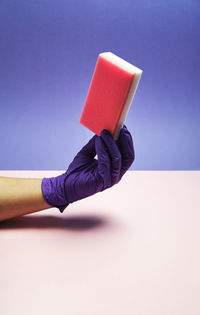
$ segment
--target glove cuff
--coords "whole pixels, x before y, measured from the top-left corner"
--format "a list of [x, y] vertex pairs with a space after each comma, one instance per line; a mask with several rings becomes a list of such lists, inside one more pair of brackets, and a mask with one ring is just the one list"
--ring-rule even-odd
[[66, 199], [64, 191], [62, 187], [64, 187], [64, 174], [61, 175], [56, 177], [47, 178], [43, 178], [41, 185], [42, 192], [45, 200], [49, 205], [53, 207], [57, 207], [61, 213], [62, 213], [69, 204]]

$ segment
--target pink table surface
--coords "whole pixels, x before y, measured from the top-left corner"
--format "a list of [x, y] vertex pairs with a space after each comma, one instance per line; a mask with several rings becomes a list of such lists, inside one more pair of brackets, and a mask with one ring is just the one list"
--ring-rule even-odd
[[[157, 315], [200, 314], [200, 177], [200, 171], [128, 171], [117, 185], [105, 191], [72, 204], [61, 214], [58, 209], [54, 208], [6, 221], [0, 223], [0, 315], [58, 314], [81, 315]], [[34, 177], [55, 176], [63, 171], [0, 171], [0, 176], [23, 177]]]

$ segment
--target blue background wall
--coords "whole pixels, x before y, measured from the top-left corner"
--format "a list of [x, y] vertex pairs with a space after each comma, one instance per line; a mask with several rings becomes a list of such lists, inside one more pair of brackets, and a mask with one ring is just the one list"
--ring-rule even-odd
[[142, 69], [144, 72], [126, 121], [126, 125], [132, 134], [137, 158], [130, 169], [151, 170], [188, 170], [200, 169], [200, 82], [199, 78], [200, 68], [200, 2], [196, 0], [156, 0], [152, 1], [138, 0], [119, 1], [109, 0], [69, 0], [37, 0], [21, 1], [1, 0], [0, 7], [0, 169], [65, 169], [82, 146], [92, 137], [93, 133], [78, 123], [80, 117], [98, 55], [105, 51], [111, 51]]

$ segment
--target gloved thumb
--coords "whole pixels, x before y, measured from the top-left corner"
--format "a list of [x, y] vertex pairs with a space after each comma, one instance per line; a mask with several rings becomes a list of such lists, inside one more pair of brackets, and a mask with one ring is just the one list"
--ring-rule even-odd
[[104, 189], [105, 189], [111, 186], [111, 164], [109, 155], [107, 149], [101, 136], [100, 136], [96, 138], [96, 151], [98, 158], [98, 172], [102, 179], [103, 179], [104, 185]]
[[91, 162], [94, 158], [96, 154], [95, 147], [95, 143], [97, 136], [98, 135], [94, 135], [88, 142], [86, 145], [82, 147], [82, 148], [77, 154], [74, 159], [78, 161], [79, 165]]

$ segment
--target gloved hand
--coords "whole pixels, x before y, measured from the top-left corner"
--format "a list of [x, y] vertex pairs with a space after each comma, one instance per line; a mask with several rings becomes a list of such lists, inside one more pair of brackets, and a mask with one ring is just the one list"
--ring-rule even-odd
[[[71, 163], [65, 173], [56, 177], [47, 178], [43, 178], [41, 186], [44, 197], [47, 203], [52, 206], [59, 208], [61, 213], [69, 204], [87, 197], [104, 190], [118, 183], [124, 174], [129, 168], [133, 162], [135, 157], [133, 143], [131, 135], [126, 126], [124, 126], [120, 131], [119, 138], [115, 141], [109, 131], [105, 130], [102, 131], [100, 136], [94, 135], [86, 145], [80, 150]], [[94, 159], [97, 154], [98, 159]]]

